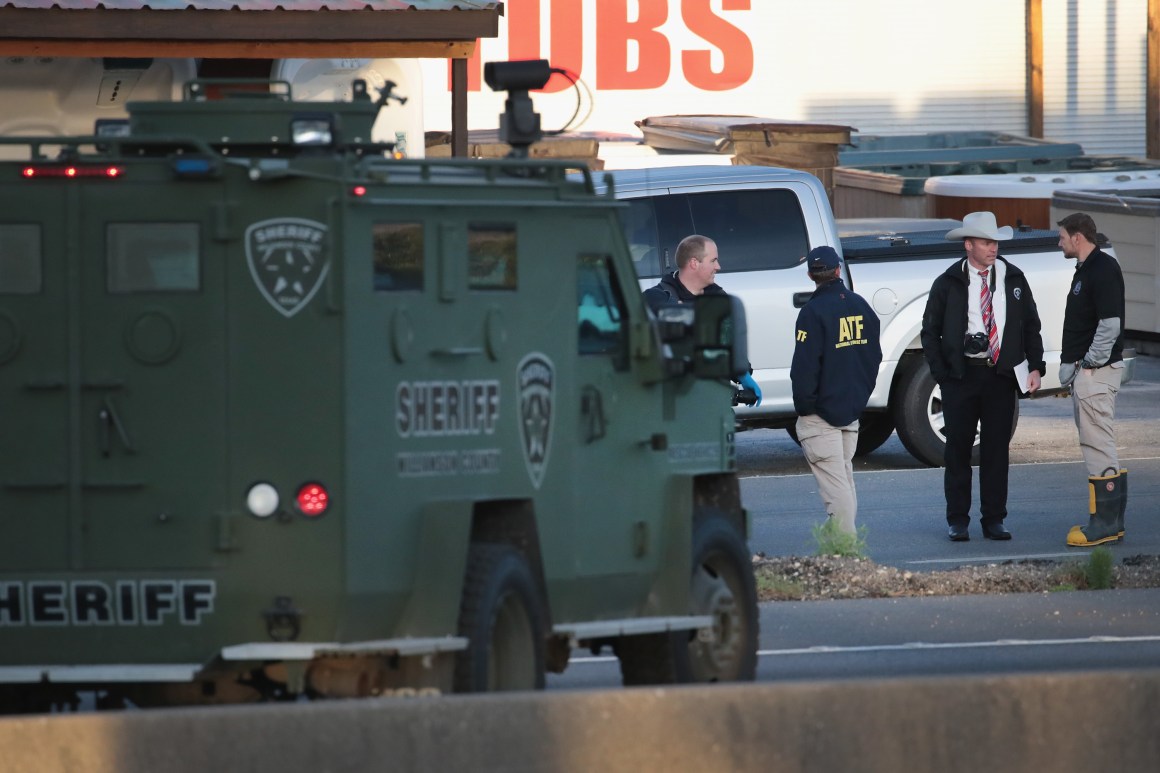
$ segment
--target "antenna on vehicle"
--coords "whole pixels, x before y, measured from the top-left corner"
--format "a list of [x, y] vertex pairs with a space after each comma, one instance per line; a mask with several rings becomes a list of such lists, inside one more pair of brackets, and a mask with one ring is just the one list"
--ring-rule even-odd
[[505, 111], [500, 118], [499, 139], [512, 147], [509, 158], [526, 159], [531, 145], [542, 138], [540, 116], [534, 109], [528, 91], [543, 88], [551, 76], [550, 63], [544, 59], [501, 62], [485, 63], [484, 72], [485, 83], [494, 91], [509, 91], [505, 104]]

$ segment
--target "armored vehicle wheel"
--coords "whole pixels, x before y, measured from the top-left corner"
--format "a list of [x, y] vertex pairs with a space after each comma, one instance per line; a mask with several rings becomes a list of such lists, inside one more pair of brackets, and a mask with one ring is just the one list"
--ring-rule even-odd
[[693, 569], [690, 613], [696, 615], [709, 615], [713, 618], [712, 639], [705, 639], [696, 634], [685, 634], [683, 646], [678, 646], [674, 654], [677, 677], [679, 682], [708, 682], [753, 680], [756, 672], [758, 630], [759, 624], [756, 587], [751, 556], [747, 546], [730, 522], [720, 515], [710, 515], [697, 523], [693, 538]]
[[539, 590], [525, 559], [517, 550], [507, 545], [476, 544], [470, 550], [459, 619], [459, 633], [469, 640], [468, 648], [457, 656], [454, 679], [455, 692], [471, 692], [542, 689], [544, 685], [545, 662], [544, 622]]
[[[918, 460], [932, 467], [942, 466], [945, 447], [945, 420], [943, 416], [941, 387], [934, 381], [923, 357], [915, 356], [905, 365], [894, 387], [893, 412], [898, 435], [905, 448]], [[1018, 424], [1019, 405], [1016, 401], [1012, 427], [1012, 437]], [[974, 443], [973, 462], [977, 464], [978, 438], [977, 432]]]
[[690, 596], [690, 614], [712, 616], [712, 636], [702, 637], [695, 630], [622, 638], [613, 647], [619, 659], [624, 684], [693, 683], [751, 680], [755, 677], [759, 626], [756, 589], [751, 557], [747, 547], [732, 525], [722, 516], [709, 516], [698, 522], [693, 537], [693, 568]]

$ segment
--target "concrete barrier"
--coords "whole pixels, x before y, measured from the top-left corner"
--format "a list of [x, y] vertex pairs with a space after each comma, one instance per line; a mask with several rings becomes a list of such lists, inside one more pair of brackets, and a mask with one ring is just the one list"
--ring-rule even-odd
[[551, 771], [555, 773], [602, 771], [935, 771], [1083, 773], [1160, 770], [1160, 670], [967, 678], [871, 680], [372, 700], [3, 718], [0, 722], [0, 772], [9, 773], [362, 773], [369, 771]]

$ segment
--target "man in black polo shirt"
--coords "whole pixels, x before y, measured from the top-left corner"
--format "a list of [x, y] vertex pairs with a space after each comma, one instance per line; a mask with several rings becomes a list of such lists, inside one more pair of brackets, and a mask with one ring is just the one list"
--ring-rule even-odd
[[1059, 245], [1066, 257], [1076, 259], [1077, 263], [1065, 309], [1060, 371], [1061, 385], [1071, 386], [1076, 426], [1088, 476], [1090, 509], [1088, 525], [1072, 527], [1067, 537], [1068, 546], [1087, 547], [1120, 541], [1124, 534], [1124, 514], [1127, 498], [1127, 470], [1119, 467], [1114, 426], [1115, 399], [1121, 382], [1125, 297], [1125, 285], [1118, 261], [1096, 247], [1097, 233], [1093, 219], [1085, 213], [1074, 213], [1059, 221]]

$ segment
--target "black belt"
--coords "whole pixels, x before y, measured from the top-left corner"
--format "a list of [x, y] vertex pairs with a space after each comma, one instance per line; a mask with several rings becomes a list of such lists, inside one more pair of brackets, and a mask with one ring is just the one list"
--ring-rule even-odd
[[967, 365], [978, 366], [993, 367], [989, 357], [963, 357]]

